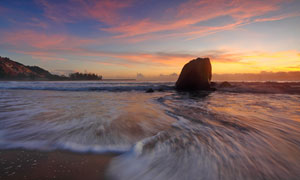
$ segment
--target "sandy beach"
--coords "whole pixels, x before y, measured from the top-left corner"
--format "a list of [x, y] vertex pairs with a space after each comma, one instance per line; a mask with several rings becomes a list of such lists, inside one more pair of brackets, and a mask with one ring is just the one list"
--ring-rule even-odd
[[40, 151], [34, 151], [17, 149], [15, 150], [0, 150], [0, 180], [15, 180], [28, 179], [32, 180], [53, 179], [66, 179], [79, 180], [84, 179], [93, 180], [95, 179], [100, 180], [105, 179], [105, 171], [111, 159], [117, 155], [110, 154], [103, 155], [89, 154], [81, 154], [63, 151], [44, 152]]

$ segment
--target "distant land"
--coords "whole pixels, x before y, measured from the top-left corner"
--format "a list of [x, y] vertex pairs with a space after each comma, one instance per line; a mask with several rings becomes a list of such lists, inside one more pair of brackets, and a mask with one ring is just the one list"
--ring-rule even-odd
[[[136, 81], [134, 80], [143, 81], [176, 81], [178, 78], [178, 74], [174, 73], [167, 75], [161, 74], [157, 76], [145, 76], [138, 72], [136, 78], [123, 78], [105, 79], [100, 75], [95, 74], [91, 73], [80, 73], [78, 72], [69, 74], [68, 76], [64, 75], [59, 75], [53, 74], [46, 70], [40, 67], [36, 66], [27, 66], [12, 60], [6, 57], [0, 57], [0, 80], [5, 81], [13, 80], [14, 81], [53, 81], [92, 80], [115, 81]], [[280, 72], [267, 72], [263, 71], [259, 73], [243, 73], [221, 74], [217, 74], [213, 73], [212, 78], [213, 81], [300, 81], [300, 71]]]
[[69, 76], [51, 74], [50, 72], [40, 67], [36, 66], [27, 66], [12, 60], [6, 57], [1, 57], [0, 55], [0, 80], [12, 80], [29, 81], [33, 80], [40, 81], [55, 81], [76, 80], [102, 80], [102, 76], [92, 73], [80, 73], [78, 72], [69, 74]]

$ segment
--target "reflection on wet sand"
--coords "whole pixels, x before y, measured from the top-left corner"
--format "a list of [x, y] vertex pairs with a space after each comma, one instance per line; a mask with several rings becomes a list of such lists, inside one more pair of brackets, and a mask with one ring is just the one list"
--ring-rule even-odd
[[5, 180], [19, 180], [23, 179], [34, 180], [57, 179], [63, 180], [67, 179], [78, 180], [86, 179], [91, 180], [100, 180], [105, 179], [105, 173], [108, 165], [112, 158], [116, 156], [116, 154], [105, 154], [101, 155], [89, 154], [79, 154], [61, 151], [47, 152], [24, 150], [2, 150], [0, 153], [0, 179]]

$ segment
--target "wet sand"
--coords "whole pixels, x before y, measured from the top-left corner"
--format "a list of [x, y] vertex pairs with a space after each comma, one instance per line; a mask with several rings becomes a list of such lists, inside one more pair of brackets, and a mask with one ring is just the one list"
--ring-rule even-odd
[[17, 180], [28, 179], [33, 180], [56, 179], [89, 180], [93, 180], [95, 179], [100, 180], [105, 179], [105, 172], [111, 159], [117, 155], [113, 154], [107, 154], [103, 155], [91, 154], [81, 154], [63, 151], [59, 151], [47, 152], [35, 151], [21, 150], [0, 150], [0, 180]]

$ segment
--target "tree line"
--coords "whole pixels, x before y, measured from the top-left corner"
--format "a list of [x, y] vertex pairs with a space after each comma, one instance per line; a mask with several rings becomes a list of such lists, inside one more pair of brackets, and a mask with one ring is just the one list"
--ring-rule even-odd
[[102, 76], [100, 75], [98, 75], [94, 73], [85, 73], [75, 72], [77, 73], [73, 73], [69, 74], [69, 79], [72, 80], [102, 80]]

